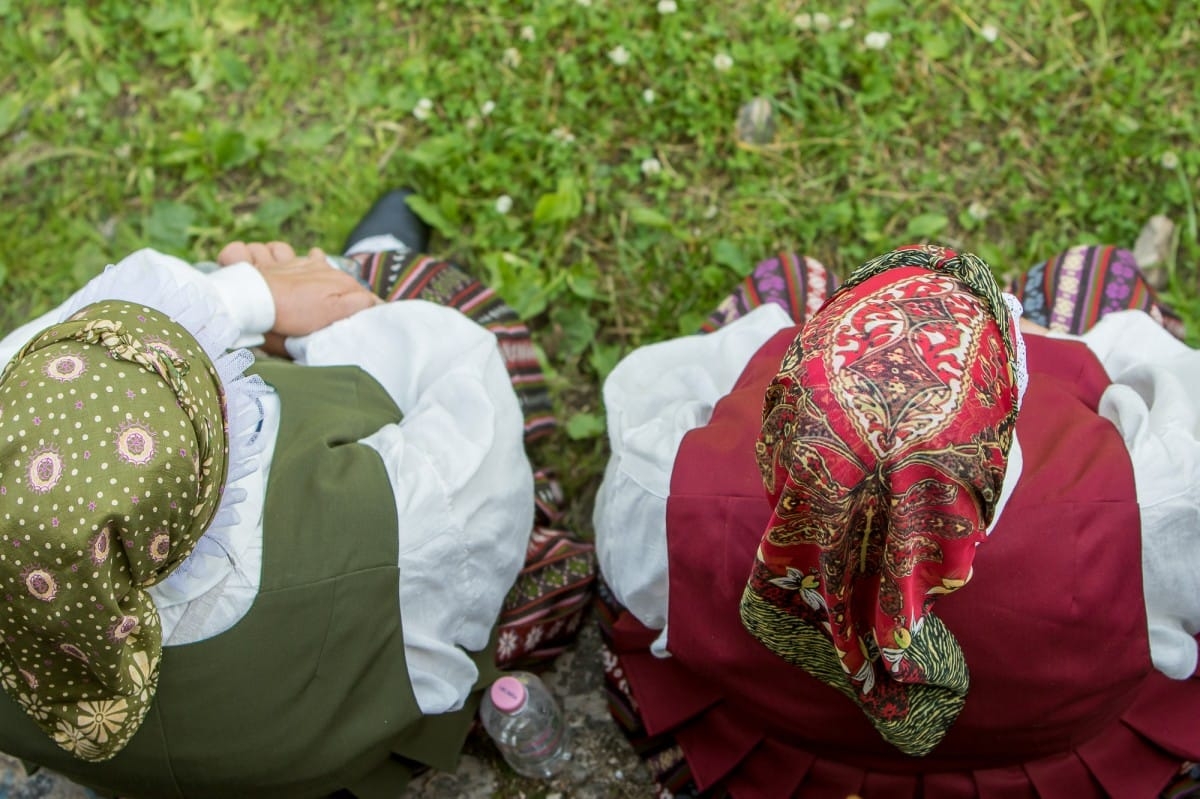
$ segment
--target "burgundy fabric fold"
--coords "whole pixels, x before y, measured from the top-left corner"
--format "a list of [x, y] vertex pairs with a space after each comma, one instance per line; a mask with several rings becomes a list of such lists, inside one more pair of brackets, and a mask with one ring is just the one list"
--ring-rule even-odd
[[795, 795], [815, 799], [845, 799], [853, 795], [860, 795], [866, 778], [866, 773], [862, 770], [846, 764], [826, 759], [817, 759], [810, 768]]
[[1025, 765], [1025, 770], [1030, 782], [1040, 796], [1071, 796], [1075, 799], [1106, 799], [1107, 795], [1078, 755], [1072, 751], [1059, 756], [1030, 762]]
[[[721, 701], [721, 695], [699, 677], [674, 661], [662, 660], [647, 652], [618, 654], [627, 679], [632, 687], [648, 734], [655, 735], [675, 729]], [[637, 690], [639, 686], [654, 686], [650, 689]]]
[[809, 769], [816, 759], [811, 753], [789, 747], [773, 740], [764, 740], [743, 762], [742, 766], [727, 779], [725, 784], [732, 795], [756, 797], [791, 797], [797, 792]]
[[1179, 759], [1162, 750], [1123, 724], [1114, 724], [1103, 733], [1080, 745], [1077, 750], [1080, 759], [1108, 794], [1115, 797], [1156, 796], [1179, 771]]
[[1024, 770], [1018, 766], [1013, 767], [990, 769], [975, 772], [974, 776], [979, 799], [1039, 799], [1037, 793], [1029, 782]]
[[739, 768], [764, 738], [764, 733], [748, 725], [731, 710], [729, 703], [723, 702], [713, 706], [705, 715], [704, 723], [689, 726], [678, 731], [675, 738], [689, 759], [696, 785], [703, 790], [713, 786]]

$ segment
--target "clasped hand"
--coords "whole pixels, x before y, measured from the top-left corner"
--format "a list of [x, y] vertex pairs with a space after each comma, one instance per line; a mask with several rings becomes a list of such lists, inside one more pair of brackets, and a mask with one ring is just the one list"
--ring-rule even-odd
[[318, 248], [310, 249], [307, 254], [298, 256], [289, 244], [277, 241], [267, 243], [235, 241], [224, 247], [218, 255], [217, 261], [222, 267], [243, 261], [252, 264], [264, 277], [275, 304], [275, 325], [265, 338], [264, 349], [276, 355], [287, 355], [282, 342], [285, 337], [307, 335], [355, 313], [384, 302], [348, 274], [330, 267], [322, 250]]

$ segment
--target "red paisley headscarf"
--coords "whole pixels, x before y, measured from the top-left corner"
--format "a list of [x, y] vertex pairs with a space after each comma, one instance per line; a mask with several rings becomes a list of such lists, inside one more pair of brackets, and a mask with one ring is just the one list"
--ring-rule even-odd
[[975, 549], [984, 539], [1002, 488], [1018, 405], [1016, 336], [1011, 315], [986, 264], [974, 256], [925, 245], [897, 250], [861, 266], [799, 333], [767, 392], [757, 454], [767, 493], [774, 506], [741, 606], [743, 624], [770, 649], [853, 698], [886, 739], [910, 755], [925, 755], [937, 745], [962, 708], [970, 679], [958, 641], [931, 611], [935, 600], [970, 581]]

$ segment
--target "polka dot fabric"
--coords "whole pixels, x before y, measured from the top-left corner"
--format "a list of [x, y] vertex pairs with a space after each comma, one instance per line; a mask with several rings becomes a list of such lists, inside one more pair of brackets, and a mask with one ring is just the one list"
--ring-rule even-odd
[[0, 685], [59, 746], [83, 760], [102, 761], [114, 756], [137, 731], [154, 696], [161, 652], [161, 629], [156, 609], [145, 589], [166, 577], [190, 552], [217, 510], [228, 460], [225, 405], [216, 371], [191, 335], [157, 311], [123, 302], [107, 301], [89, 306], [35, 338], [13, 359], [0, 379], [0, 616], [3, 620], [3, 646], [0, 650]]

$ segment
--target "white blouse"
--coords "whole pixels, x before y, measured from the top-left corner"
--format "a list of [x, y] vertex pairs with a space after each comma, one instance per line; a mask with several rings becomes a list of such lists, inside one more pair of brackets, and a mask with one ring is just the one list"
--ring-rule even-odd
[[[768, 304], [711, 334], [685, 337], [641, 348], [623, 359], [605, 382], [604, 391], [612, 456], [597, 498], [594, 520], [600, 569], [616, 596], [644, 626], [662, 631], [650, 651], [668, 657], [666, 505], [674, 459], [685, 433], [708, 422], [715, 403], [729, 392], [752, 355], [777, 331], [794, 323], [781, 308]], [[1142, 560], [1151, 654], [1155, 668], [1176, 679], [1188, 678], [1197, 667], [1197, 645], [1193, 636], [1200, 631], [1200, 399], [1200, 353], [1178, 342], [1144, 313], [1130, 311], [1109, 315], [1079, 339], [1097, 355], [1113, 383], [1102, 396], [1100, 412], [1120, 430], [1131, 456], [1142, 523]], [[1021, 452], [1015, 440], [1004, 485], [1006, 495], [1021, 473]]]
[[[285, 345], [297, 363], [314, 366], [357, 365], [378, 381], [405, 415], [400, 423], [386, 425], [360, 442], [378, 451], [393, 487], [398, 523], [399, 608], [404, 632], [407, 668], [421, 713], [439, 714], [461, 707], [479, 673], [466, 653], [484, 649], [507, 592], [522, 566], [533, 517], [533, 477], [523, 446], [523, 417], [493, 334], [457, 311], [420, 300], [377, 305], [305, 337], [289, 339]], [[168, 579], [150, 589], [163, 623], [164, 646], [179, 645], [210, 638], [232, 627], [251, 608], [261, 580], [264, 495], [278, 428], [279, 399], [272, 393], [259, 398], [262, 410], [260, 467], [231, 483], [228, 489], [244, 489], [245, 497], [236, 507], [236, 525], [204, 535], [192, 554]], [[143, 249], [110, 268], [108, 275], [135, 281], [161, 280], [196, 287], [230, 314], [242, 332], [239, 345], [255, 345], [274, 324], [274, 304], [262, 275], [247, 263], [203, 274], [177, 258]], [[0, 364], [6, 363], [35, 333], [62, 319], [69, 302], [16, 330], [0, 341]]]

